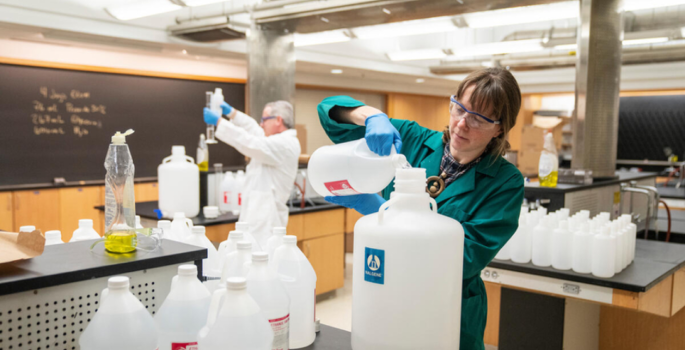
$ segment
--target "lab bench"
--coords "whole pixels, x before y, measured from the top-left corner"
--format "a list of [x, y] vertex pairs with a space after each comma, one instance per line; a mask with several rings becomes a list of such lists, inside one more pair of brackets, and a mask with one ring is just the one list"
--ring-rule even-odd
[[[485, 334], [485, 342], [502, 348], [586, 350], [641, 349], [674, 349], [676, 344], [683, 344], [685, 324], [685, 312], [680, 312], [685, 305], [685, 245], [637, 239], [635, 261], [621, 272], [608, 279], [545, 267], [506, 261], [494, 260], [481, 273], [488, 295], [488, 323]], [[655, 334], [659, 334], [658, 339], [653, 339]]]

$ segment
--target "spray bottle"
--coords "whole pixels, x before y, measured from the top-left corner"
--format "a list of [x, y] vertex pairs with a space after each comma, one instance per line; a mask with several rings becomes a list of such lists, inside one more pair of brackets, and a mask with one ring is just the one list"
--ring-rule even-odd
[[556, 187], [558, 178], [558, 156], [552, 133], [551, 132], [547, 132], [544, 137], [544, 144], [539, 163], [539, 176], [540, 186], [547, 187]]
[[137, 240], [135, 229], [135, 204], [133, 179], [134, 175], [134, 164], [125, 137], [135, 132], [130, 129], [124, 133], [117, 132], [113, 137], [104, 164], [107, 172], [105, 180], [106, 185], [105, 202], [105, 250], [114, 253], [129, 253], [136, 250]]

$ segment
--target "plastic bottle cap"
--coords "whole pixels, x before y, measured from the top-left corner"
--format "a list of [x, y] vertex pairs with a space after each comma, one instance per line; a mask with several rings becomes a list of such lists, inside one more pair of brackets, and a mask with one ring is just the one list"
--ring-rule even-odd
[[28, 226], [21, 226], [19, 231], [22, 232], [32, 232], [36, 230], [36, 227], [31, 225], [26, 225]]
[[47, 231], [45, 234], [45, 238], [51, 240], [61, 240], [61, 231], [57, 230], [50, 230], [52, 231]]
[[249, 232], [249, 223], [245, 222], [237, 222], [235, 226], [236, 230], [244, 232]]
[[128, 289], [129, 287], [129, 278], [125, 276], [116, 276], [108, 279], [108, 288], [111, 289]]
[[286, 244], [296, 244], [297, 242], [297, 236], [291, 235], [285, 235], [287, 236], [283, 237], [283, 243]]
[[117, 131], [114, 136], [112, 136], [111, 140], [112, 144], [126, 144], [126, 136], [130, 135], [134, 133], [134, 129], [128, 129], [127, 131], [122, 134], [122, 133]]
[[178, 275], [181, 276], [196, 276], [197, 274], [197, 265], [187, 264], [185, 265], [180, 265], [178, 268]]
[[204, 235], [205, 233], [205, 227], [203, 226], [193, 226], [192, 228], [192, 232], [193, 234]]
[[226, 284], [227, 289], [232, 290], [241, 290], [246, 289], [246, 279], [243, 277], [232, 277], [227, 279]]
[[219, 215], [219, 208], [215, 206], [205, 206], [203, 209], [203, 213], [206, 218], [217, 218]]
[[408, 181], [419, 180], [425, 182], [426, 178], [426, 170], [422, 168], [413, 168], [409, 169], [396, 169], [396, 177], [395, 181]]
[[240, 250], [251, 250], [252, 248], [252, 243], [248, 241], [239, 241], [237, 244], [237, 249]]
[[284, 227], [274, 227], [273, 230], [273, 234], [286, 235], [287, 233], [286, 228]]
[[244, 233], [241, 231], [230, 231], [228, 237], [232, 239], [236, 239], [241, 240], [244, 238]]
[[157, 227], [159, 228], [166, 229], [170, 229], [171, 227], [171, 221], [167, 220], [159, 220], [158, 223]]
[[82, 228], [92, 228], [93, 226], [93, 220], [91, 219], [80, 219], [79, 222], [79, 227]]
[[185, 146], [180, 145], [182, 146], [174, 145], [176, 146], [172, 146], [172, 155], [175, 156], [185, 156]]
[[222, 88], [215, 88], [214, 94], [222, 95]]
[[141, 217], [138, 215], [136, 215], [135, 218], [135, 222], [136, 224], [140, 224], [141, 220]]
[[184, 212], [175, 212], [174, 215], [174, 220], [177, 219], [185, 219], [186, 217]]
[[268, 253], [264, 252], [256, 252], [252, 253], [252, 261], [255, 262], [260, 261], [258, 262], [268, 261], [269, 259]]

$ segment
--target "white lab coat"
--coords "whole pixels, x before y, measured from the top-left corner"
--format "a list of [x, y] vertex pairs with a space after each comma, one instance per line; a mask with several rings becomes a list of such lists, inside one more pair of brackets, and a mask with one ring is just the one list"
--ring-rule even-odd
[[250, 223], [250, 231], [259, 245], [258, 249], [265, 251], [267, 242], [273, 227], [280, 226], [285, 227], [288, 221], [289, 211], [286, 204], [292, 190], [298, 169], [298, 160], [301, 150], [296, 130], [290, 129], [278, 134], [266, 137], [264, 131], [254, 119], [238, 110], [232, 121], [223, 120], [218, 126], [215, 134], [218, 139], [233, 147], [242, 154], [251, 158], [246, 170], [246, 179], [243, 191], [243, 201], [239, 220]]

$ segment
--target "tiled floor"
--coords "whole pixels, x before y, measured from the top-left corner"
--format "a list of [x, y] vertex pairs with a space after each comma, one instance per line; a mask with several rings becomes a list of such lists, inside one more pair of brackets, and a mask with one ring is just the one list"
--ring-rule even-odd
[[[317, 297], [316, 314], [322, 323], [330, 326], [349, 331], [351, 330], [352, 285], [352, 253], [347, 253], [345, 257], [346, 266], [345, 271], [345, 282], [344, 287], [333, 292]], [[497, 347], [486, 345], [485, 350], [497, 350]]]

